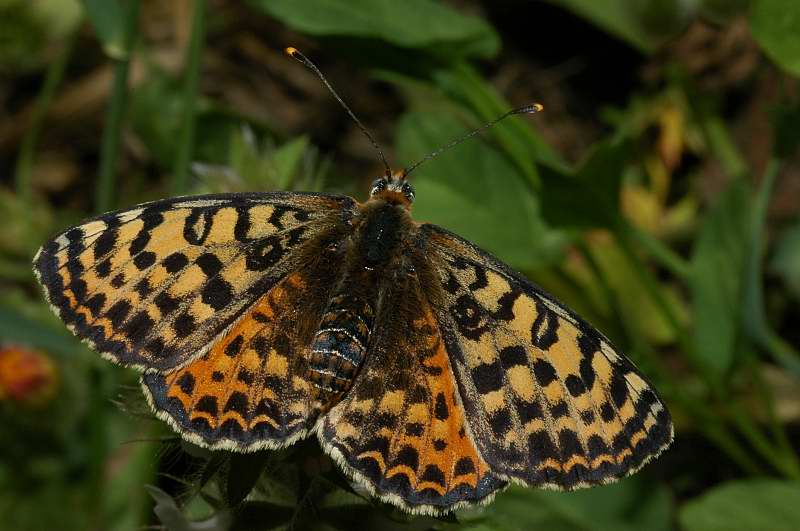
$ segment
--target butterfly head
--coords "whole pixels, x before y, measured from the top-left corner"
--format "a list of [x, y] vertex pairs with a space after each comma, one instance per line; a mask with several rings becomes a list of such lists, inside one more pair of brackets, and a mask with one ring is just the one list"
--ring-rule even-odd
[[415, 193], [413, 187], [407, 182], [404, 172], [397, 172], [390, 175], [383, 176], [375, 180], [372, 184], [370, 194], [371, 198], [379, 198], [389, 203], [402, 205], [409, 209], [413, 203], [415, 198]]

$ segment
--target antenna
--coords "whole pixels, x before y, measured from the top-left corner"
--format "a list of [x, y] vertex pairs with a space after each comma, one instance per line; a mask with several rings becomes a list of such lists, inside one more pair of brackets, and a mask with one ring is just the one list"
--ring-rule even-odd
[[521, 114], [533, 114], [543, 110], [543, 106], [538, 103], [534, 103], [513, 109], [493, 120], [463, 135], [452, 140], [448, 143], [429, 154], [403, 171], [403, 176], [406, 177], [417, 168], [424, 163], [436, 157], [445, 151], [453, 147], [495, 125], [510, 116]]
[[284, 50], [286, 54], [302, 63], [316, 74], [338, 102], [357, 125], [361, 131], [369, 140], [378, 153], [381, 160], [385, 167], [387, 177], [391, 176], [391, 170], [382, 150], [376, 140], [362, 123], [355, 115], [330, 84], [316, 65], [303, 54], [294, 47], [288, 47]]

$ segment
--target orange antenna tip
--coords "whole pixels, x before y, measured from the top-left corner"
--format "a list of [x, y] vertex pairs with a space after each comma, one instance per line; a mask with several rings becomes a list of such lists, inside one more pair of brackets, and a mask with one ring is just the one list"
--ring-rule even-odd
[[381, 148], [375, 139], [333, 88], [319, 69], [314, 63], [298, 50], [293, 47], [288, 47], [284, 50], [286, 54], [302, 63], [316, 74], [328, 90], [372, 144], [376, 150], [385, 168], [385, 172], [387, 176], [391, 176], [391, 171]]

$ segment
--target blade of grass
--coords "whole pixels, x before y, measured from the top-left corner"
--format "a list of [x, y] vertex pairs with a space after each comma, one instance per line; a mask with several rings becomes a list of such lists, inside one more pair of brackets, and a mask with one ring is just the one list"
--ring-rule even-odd
[[748, 166], [741, 156], [739, 148], [735, 145], [723, 120], [718, 115], [710, 115], [701, 111], [700, 114], [700, 120], [706, 140], [712, 153], [716, 156], [726, 174], [732, 177], [745, 176], [748, 172]]
[[[31, 172], [36, 148], [44, 121], [54, 95], [62, 81], [66, 67], [70, 59], [78, 31], [75, 31], [64, 39], [64, 44], [60, 52], [48, 67], [43, 84], [34, 104], [30, 126], [22, 138], [21, 144], [15, 167], [15, 179], [16, 193], [26, 205], [30, 205], [32, 200]], [[30, 212], [29, 208], [25, 211]]]
[[185, 194], [187, 189], [188, 174], [191, 160], [193, 153], [196, 121], [195, 112], [199, 81], [201, 59], [205, 38], [205, 21], [208, 4], [208, 0], [194, 0], [192, 27], [188, 53], [183, 96], [183, 114], [178, 146], [173, 175], [173, 193], [177, 195]]
[[102, 213], [113, 209], [114, 203], [113, 197], [116, 173], [118, 166], [119, 149], [121, 141], [123, 123], [128, 100], [127, 82], [132, 51], [137, 32], [140, 0], [127, 0], [125, 8], [124, 47], [126, 52], [120, 57], [113, 60], [114, 66], [113, 86], [106, 113], [106, 122], [103, 133], [99, 167], [99, 175], [95, 192], [95, 212]]
[[[137, 31], [140, 0], [126, 0], [125, 5], [124, 40], [125, 54], [113, 60], [114, 66], [114, 75], [112, 89], [106, 113], [106, 123], [104, 128], [101, 148], [98, 179], [95, 190], [95, 212], [102, 213], [112, 209], [115, 182], [124, 117], [128, 98], [127, 86], [130, 58]], [[108, 401], [116, 386], [117, 380], [115, 373], [93, 365], [90, 372], [93, 383], [90, 387], [90, 413], [89, 444], [93, 457], [89, 473], [89, 480], [91, 499], [104, 500], [105, 476], [107, 461], [111, 453], [111, 445], [108, 432]], [[101, 526], [106, 517], [107, 506], [103, 503], [96, 503], [92, 516], [97, 527]]]
[[768, 323], [764, 309], [762, 282], [762, 263], [765, 250], [764, 238], [767, 209], [780, 165], [778, 159], [772, 158], [765, 171], [754, 209], [750, 240], [750, 248], [744, 292], [744, 301], [742, 317], [744, 328], [757, 344], [772, 355], [775, 360], [794, 374], [800, 374], [800, 353], [787, 342], [777, 335]]
[[631, 238], [638, 242], [649, 254], [652, 258], [678, 278], [685, 279], [690, 275], [690, 265], [687, 260], [683, 258], [662, 242], [656, 238], [632, 224], [625, 222], [621, 229], [628, 232]]
[[754, 424], [752, 417], [743, 412], [742, 408], [734, 404], [731, 408], [731, 418], [739, 431], [749, 442], [752, 447], [776, 470], [789, 479], [800, 480], [800, 470], [795, 456], [790, 457], [786, 456], [778, 449], [772, 443], [764, 434], [760, 428]]
[[751, 374], [757, 391], [760, 398], [763, 402], [767, 414], [767, 418], [774, 440], [782, 453], [788, 464], [793, 469], [793, 477], [797, 477], [800, 472], [800, 462], [798, 462], [798, 457], [777, 414], [775, 400], [771, 389], [764, 379], [760, 366], [755, 363], [755, 357], [750, 357], [753, 360]]
[[617, 296], [610, 284], [607, 276], [595, 257], [590, 247], [586, 242], [585, 237], [575, 240], [575, 247], [586, 262], [599, 285], [605, 298], [608, 303], [614, 325], [619, 336], [624, 338], [626, 344], [638, 345], [640, 342], [638, 338], [634, 338], [629, 327], [626, 324], [620, 304]]
[[[694, 367], [703, 378], [714, 400], [722, 405], [727, 403], [724, 398], [726, 394], [721, 382], [706, 370], [705, 366], [696, 359], [687, 331], [680, 323], [668, 300], [663, 296], [656, 280], [637, 254], [634, 244], [634, 239], [629, 230], [620, 227], [615, 232], [620, 247], [638, 275], [649, 295], [653, 300], [668, 323], [674, 329], [680, 347]], [[750, 452], [744, 449], [729, 432], [725, 425], [717, 420], [710, 406], [677, 392], [674, 398], [678, 398], [685, 409], [698, 420], [698, 425], [702, 427], [702, 432], [748, 473], [754, 473], [760, 470], [760, 466], [750, 457]], [[734, 415], [735, 424], [757, 452], [769, 462], [783, 470], [783, 464], [776, 461], [772, 446], [763, 440], [763, 436], [756, 428], [752, 429], [746, 420]]]
[[626, 222], [620, 219], [614, 231], [617, 243], [624, 255], [638, 275], [644, 287], [659, 309], [669, 326], [673, 329], [681, 347], [687, 354], [691, 352], [689, 336], [685, 328], [680, 322], [674, 310], [668, 300], [663, 296], [660, 286], [637, 253], [634, 239], [630, 230], [625, 228]]

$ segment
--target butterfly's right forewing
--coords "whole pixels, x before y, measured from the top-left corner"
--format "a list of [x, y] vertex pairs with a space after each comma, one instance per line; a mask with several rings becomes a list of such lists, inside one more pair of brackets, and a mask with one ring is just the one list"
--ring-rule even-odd
[[302, 248], [317, 248], [315, 239], [335, 233], [342, 222], [342, 213], [354, 204], [351, 198], [313, 194], [272, 193], [268, 194], [232, 194], [178, 198], [159, 201], [104, 215], [67, 230], [43, 246], [34, 260], [34, 268], [55, 311], [77, 336], [117, 363], [149, 370], [163, 370], [179, 366], [201, 354], [257, 300], [287, 274], [301, 266], [306, 257]]
[[424, 247], [438, 278], [429, 282], [428, 295], [435, 304], [437, 316], [474, 442], [493, 472], [505, 479], [531, 485], [568, 489], [604, 483], [631, 474], [666, 448], [672, 440], [672, 423], [667, 409], [643, 375], [596, 330], [506, 266], [468, 242], [434, 225], [421, 225]]

